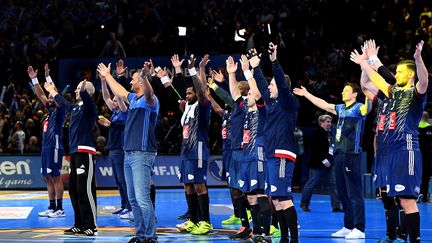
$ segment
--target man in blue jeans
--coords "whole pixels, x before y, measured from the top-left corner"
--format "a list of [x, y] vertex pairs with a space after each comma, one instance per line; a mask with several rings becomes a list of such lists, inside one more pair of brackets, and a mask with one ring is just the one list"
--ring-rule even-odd
[[311, 148], [311, 157], [309, 163], [309, 177], [307, 182], [303, 189], [300, 207], [306, 212], [310, 212], [309, 206], [314, 188], [317, 187], [321, 179], [325, 179], [328, 187], [331, 200], [331, 205], [333, 209], [333, 212], [341, 212], [340, 203], [337, 194], [335, 181], [334, 166], [333, 168], [334, 160], [333, 152], [334, 148], [334, 139], [330, 130], [332, 123], [332, 116], [325, 114], [318, 117], [319, 126], [313, 131], [310, 139], [314, 144]]
[[124, 166], [129, 201], [132, 207], [136, 231], [136, 236], [129, 240], [129, 243], [157, 242], [155, 222], [155, 214], [150, 195], [151, 179], [151, 173], [153, 168], [157, 149], [155, 131], [160, 104], [156, 96], [154, 95], [152, 87], [149, 82], [149, 64], [145, 62], [143, 69], [133, 74], [131, 84], [134, 93], [130, 93], [111, 76], [110, 71], [110, 63], [107, 68], [102, 62], [98, 66], [98, 71], [100, 75], [105, 77], [108, 84], [115, 95], [120, 98], [129, 102], [128, 115], [125, 125], [124, 135], [125, 167]]

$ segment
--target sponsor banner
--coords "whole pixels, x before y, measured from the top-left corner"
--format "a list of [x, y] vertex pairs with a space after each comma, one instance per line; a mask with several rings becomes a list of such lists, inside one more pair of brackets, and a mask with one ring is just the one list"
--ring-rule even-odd
[[[182, 187], [182, 185], [179, 181], [179, 177], [178, 176], [179, 172], [180, 158], [179, 156], [157, 156], [155, 162], [153, 173], [153, 178], [154, 184], [158, 187]], [[113, 176], [113, 170], [111, 165], [107, 157], [99, 157], [96, 161], [96, 179], [98, 187], [116, 187], [116, 185]], [[208, 165], [208, 178], [207, 185], [212, 186], [222, 186], [227, 184], [221, 180], [222, 170], [222, 156], [211, 156]]]
[[[83, 78], [84, 76], [95, 85], [96, 90], [100, 90], [100, 82], [94, 80], [98, 80], [98, 75], [96, 69], [98, 64], [102, 62], [106, 65], [111, 62], [111, 71], [114, 72], [117, 59], [111, 58], [84, 58], [80, 59], [60, 59], [59, 64], [58, 81], [56, 81], [56, 85], [61, 91], [69, 84], [68, 91], [72, 92]], [[171, 61], [171, 56], [160, 56], [156, 57], [132, 57], [124, 59], [125, 67], [128, 67], [125, 76], [130, 79], [135, 71], [142, 68], [144, 62], [151, 58], [155, 66], [159, 66], [162, 68], [166, 67], [169, 73], [174, 73]], [[210, 73], [212, 69], [218, 70], [218, 69], [226, 67], [226, 60], [229, 55], [216, 55], [210, 57], [211, 60], [207, 66], [207, 72]], [[183, 64], [183, 72], [186, 76], [188, 75], [187, 68], [187, 64]], [[234, 60], [238, 60], [240, 55], [233, 55]], [[201, 56], [197, 56], [197, 64], [201, 60]], [[187, 61], [187, 57], [179, 57], [183, 58]]]
[[[2, 156], [0, 159], [0, 189], [28, 189], [45, 188], [46, 186], [42, 176], [40, 172], [41, 160], [40, 156]], [[180, 156], [157, 156], [153, 171], [153, 179], [156, 186], [161, 187], [182, 187], [178, 179], [180, 160]], [[95, 169], [97, 188], [117, 187], [113, 176], [113, 169], [107, 156], [96, 157], [96, 164]], [[222, 156], [211, 156], [208, 165], [208, 186], [220, 186], [227, 184], [221, 180], [222, 170]], [[70, 160], [70, 156], [64, 156], [62, 164], [62, 173], [61, 178], [67, 188], [68, 186], [69, 178]]]
[[46, 186], [40, 173], [41, 167], [41, 161], [40, 156], [0, 156], [0, 189], [6, 189], [29, 188], [37, 188]]

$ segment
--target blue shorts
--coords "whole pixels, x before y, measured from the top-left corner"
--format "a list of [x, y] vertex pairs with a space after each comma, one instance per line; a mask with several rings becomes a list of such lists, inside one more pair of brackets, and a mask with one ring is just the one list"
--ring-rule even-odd
[[388, 157], [387, 153], [377, 153], [377, 154], [374, 160], [374, 171], [373, 178], [376, 188], [381, 188], [386, 187], [389, 173], [388, 170]]
[[207, 167], [208, 161], [203, 160], [197, 161], [199, 160], [183, 160], [181, 161], [179, 178], [181, 183], [192, 183], [196, 184], [201, 183], [205, 183], [207, 180]]
[[243, 150], [241, 149], [233, 149], [232, 152], [231, 161], [229, 165], [228, 174], [228, 186], [231, 188], [240, 189], [238, 182], [240, 180], [240, 176], [243, 160]]
[[226, 181], [228, 181], [229, 171], [228, 173], [229, 168], [232, 158], [232, 149], [224, 149], [223, 152], [223, 159], [222, 157], [223, 162], [223, 166], [222, 171], [221, 180]]
[[393, 197], [404, 196], [408, 196], [412, 197], [417, 198], [419, 194], [421, 181], [422, 177], [422, 156], [420, 151], [406, 150], [402, 150], [400, 151], [396, 151], [388, 154], [389, 175], [388, 178], [387, 191], [388, 195]]
[[41, 153], [41, 174], [45, 176], [60, 176], [61, 174], [62, 167], [63, 151], [55, 148], [50, 148], [46, 149], [43, 149]]
[[294, 165], [293, 161], [283, 158], [272, 157], [267, 159], [267, 167], [266, 169], [267, 177], [265, 190], [267, 195], [278, 197], [287, 197], [292, 199], [291, 185]]
[[264, 189], [265, 187], [265, 168], [266, 164], [264, 161], [254, 160], [248, 160], [250, 161], [245, 161], [243, 162], [241, 171], [240, 176], [240, 180], [238, 181], [239, 187], [242, 192], [252, 192], [253, 190], [260, 189]]

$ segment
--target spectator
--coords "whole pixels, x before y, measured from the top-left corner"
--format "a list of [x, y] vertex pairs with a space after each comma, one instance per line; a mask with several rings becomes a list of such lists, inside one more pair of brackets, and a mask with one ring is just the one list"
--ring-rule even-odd
[[100, 56], [103, 57], [114, 57], [123, 59], [126, 58], [126, 53], [122, 43], [116, 39], [116, 34], [113, 32], [111, 32], [110, 35], [110, 39], [106, 42], [104, 47]]
[[24, 150], [24, 143], [26, 135], [24, 131], [23, 130], [23, 125], [22, 121], [17, 121], [14, 126], [15, 131], [10, 137], [9, 135], [8, 144], [8, 150], [11, 152], [17, 152], [23, 154]]

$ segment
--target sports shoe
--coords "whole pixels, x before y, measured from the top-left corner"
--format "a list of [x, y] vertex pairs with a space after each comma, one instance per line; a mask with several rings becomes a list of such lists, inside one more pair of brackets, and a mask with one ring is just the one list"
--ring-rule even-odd
[[355, 228], [349, 233], [349, 234], [345, 236], [345, 239], [365, 239], [365, 233]]
[[135, 237], [131, 238], [128, 242], [129, 243], [142, 243], [142, 242], [139, 238]]
[[306, 205], [300, 205], [300, 206], [304, 213], [305, 212], [311, 212], [311, 209]]
[[252, 235], [252, 229], [248, 228], [242, 226], [236, 233], [229, 236], [230, 239], [246, 239], [251, 237]]
[[346, 229], [348, 228], [343, 227], [343, 228], [334, 233], [331, 234], [332, 237], [339, 238], [343, 238], [349, 234], [349, 232], [350, 234], [352, 230]]
[[124, 208], [120, 208], [112, 212], [112, 214], [119, 214], [125, 210], [128, 210]]
[[234, 225], [241, 224], [241, 219], [235, 216], [236, 215], [232, 215], [227, 219], [222, 221], [222, 225]]
[[75, 227], [71, 227], [71, 228], [64, 231], [63, 233], [67, 235], [73, 235], [81, 231], [79, 228]]
[[133, 220], [134, 218], [133, 212], [131, 211], [127, 211], [127, 212], [123, 214], [119, 214], [121, 219], [129, 220]]
[[64, 210], [60, 209], [58, 210], [57, 210], [49, 214], [48, 215], [49, 218], [58, 218], [65, 217], [65, 215]]
[[199, 227], [194, 223], [192, 221], [188, 220], [188, 221], [183, 222], [185, 223], [177, 224], [176, 227], [178, 232], [184, 232], [189, 233]]
[[244, 243], [272, 243], [272, 240], [270, 236], [254, 235], [252, 237], [241, 242]]
[[343, 209], [339, 207], [336, 207], [332, 209], [332, 212], [344, 212], [344, 210]]
[[47, 209], [47, 210], [40, 212], [37, 214], [41, 217], [48, 217], [49, 214], [54, 212], [56, 210], [52, 209]]
[[97, 233], [97, 229], [85, 229], [87, 230], [82, 230], [77, 233], [75, 233], [75, 235], [80, 236], [95, 236], [99, 233]]
[[200, 221], [198, 224], [198, 227], [190, 232], [191, 234], [196, 235], [205, 235], [213, 232], [213, 225], [208, 222], [204, 221]]
[[185, 221], [189, 220], [190, 214], [189, 215], [189, 210], [188, 210], [182, 215], [180, 215], [176, 218], [179, 220], [185, 220]]
[[271, 225], [270, 228], [270, 234], [272, 237], [279, 238], [281, 237], [281, 234], [280, 229], [277, 228], [273, 225]]

